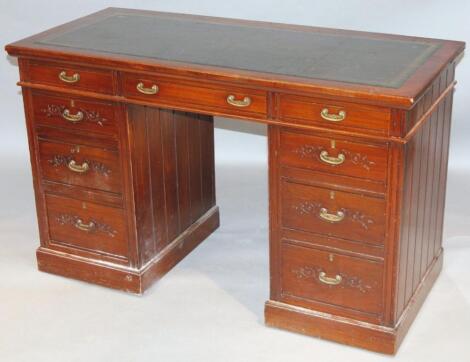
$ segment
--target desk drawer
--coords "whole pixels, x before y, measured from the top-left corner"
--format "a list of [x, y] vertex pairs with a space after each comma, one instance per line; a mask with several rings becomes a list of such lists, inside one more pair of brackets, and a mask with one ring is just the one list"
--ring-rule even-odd
[[114, 108], [112, 103], [79, 99], [75, 99], [67, 97], [49, 95], [38, 93], [34, 93], [33, 98], [34, 118], [36, 124], [51, 126], [61, 127], [72, 130], [79, 130], [109, 134], [113, 135], [117, 135], [117, 126], [114, 113]]
[[300, 230], [378, 245], [382, 245], [385, 238], [385, 200], [358, 194], [299, 184], [288, 181], [282, 179], [281, 184], [281, 218], [282, 226], [287, 228]]
[[122, 193], [122, 182], [120, 161], [118, 152], [96, 147], [86, 146], [74, 143], [58, 142], [41, 139], [39, 142], [39, 155], [42, 175], [44, 179], [53, 181], [95, 189], [117, 193]]
[[29, 67], [30, 82], [62, 87], [66, 89], [75, 89], [100, 93], [113, 94], [113, 77], [111, 71], [102, 70], [66, 64], [48, 63], [32, 61]]
[[312, 136], [291, 132], [281, 132], [280, 141], [280, 163], [287, 166], [309, 169], [317, 171], [337, 174], [379, 181], [385, 181], [387, 172], [387, 168], [388, 150], [386, 146], [381, 146], [323, 137]]
[[103, 206], [93, 203], [47, 194], [46, 197], [46, 203], [50, 238], [53, 243], [61, 244], [89, 251], [124, 257], [128, 257], [127, 229], [124, 211], [121, 209]]
[[301, 306], [309, 307], [308, 302], [318, 302], [330, 305], [343, 307], [364, 312], [378, 314], [382, 313], [382, 305], [383, 265], [379, 262], [313, 249], [284, 242], [281, 248], [281, 283], [282, 297], [289, 298], [289, 303], [293, 300]]
[[388, 134], [390, 117], [390, 109], [372, 106], [347, 103], [339, 103], [335, 101], [328, 101], [297, 96], [280, 94], [279, 117], [283, 120], [292, 123], [296, 123], [315, 126], [330, 129], [357, 131], [368, 133]]
[[267, 93], [263, 91], [229, 86], [222, 86], [211, 84], [205, 84], [202, 86], [198, 83], [173, 79], [165, 77], [150, 77], [133, 74], [123, 74], [123, 88], [124, 96], [128, 98], [152, 102], [178, 106], [189, 107], [193, 106], [198, 109], [205, 109], [228, 114], [250, 115], [265, 118], [267, 113]]

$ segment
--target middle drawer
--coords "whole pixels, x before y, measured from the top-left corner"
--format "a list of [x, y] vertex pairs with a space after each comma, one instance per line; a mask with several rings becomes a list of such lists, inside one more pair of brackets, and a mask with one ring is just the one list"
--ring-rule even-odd
[[123, 73], [123, 93], [126, 98], [140, 100], [160, 104], [179, 106], [194, 108], [198, 110], [202, 109], [230, 115], [244, 115], [254, 118], [265, 118], [267, 114], [267, 92], [262, 90], [243, 88], [237, 86], [227, 85], [211, 84], [207, 83], [203, 86], [199, 83], [186, 80], [184, 81], [165, 77], [161, 77]]
[[64, 141], [63, 142], [47, 139], [39, 139], [39, 155], [42, 174], [43, 178], [47, 180], [52, 181], [95, 189], [117, 193], [122, 193], [122, 187], [121, 166], [118, 151], [83, 144]]
[[300, 184], [285, 180], [281, 180], [281, 219], [283, 227], [332, 236], [340, 238], [378, 245], [382, 245], [384, 241], [386, 225], [385, 210], [386, 203], [384, 199], [366, 196], [360, 194], [338, 191], [321, 187]]

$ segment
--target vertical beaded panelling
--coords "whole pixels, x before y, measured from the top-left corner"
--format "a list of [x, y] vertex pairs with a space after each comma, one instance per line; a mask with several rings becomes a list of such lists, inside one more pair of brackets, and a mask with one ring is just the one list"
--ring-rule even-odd
[[[404, 155], [406, 167], [404, 174], [401, 224], [399, 250], [399, 274], [397, 279], [396, 308], [395, 319], [399, 319], [432, 263], [441, 251], [444, 205], [446, 182], [448, 149], [449, 147], [452, 91], [439, 105], [428, 119], [414, 136], [404, 147]], [[454, 62], [443, 70], [440, 75], [428, 88], [421, 99], [410, 112], [406, 127], [408, 132], [415, 123], [426, 111], [446, 88], [454, 81]]]
[[145, 264], [215, 205], [213, 122], [212, 117], [170, 110], [138, 106], [128, 106], [128, 120], [131, 143], [132, 167], [134, 183], [134, 197], [138, 243], [141, 263]]

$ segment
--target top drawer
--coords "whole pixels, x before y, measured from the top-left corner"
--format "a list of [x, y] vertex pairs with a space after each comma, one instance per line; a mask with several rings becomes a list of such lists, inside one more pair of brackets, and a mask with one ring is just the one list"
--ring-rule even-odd
[[279, 151], [281, 164], [292, 167], [303, 168], [323, 172], [384, 182], [387, 174], [388, 151], [387, 146], [368, 144], [341, 139], [336, 139], [324, 136], [321, 137], [293, 132], [282, 131], [280, 135], [280, 144]]
[[355, 131], [360, 131], [369, 133], [388, 134], [390, 115], [390, 109], [366, 105], [360, 105], [348, 103], [343, 103], [290, 95], [280, 95], [279, 116], [282, 120], [293, 123], [318, 126], [330, 129], [335, 129]]
[[29, 76], [31, 82], [63, 87], [69, 89], [75, 89], [108, 94], [113, 94], [113, 79], [111, 71], [101, 70], [71, 65], [67, 65], [55, 63], [31, 62], [29, 68]]
[[255, 118], [265, 118], [267, 114], [267, 93], [262, 90], [258, 90], [247, 88], [241, 88], [237, 86], [212, 84], [205, 83], [203, 86], [199, 83], [189, 81], [177, 80], [167, 77], [151, 76], [135, 74], [123, 74], [123, 94], [128, 98], [141, 100], [153, 103], [187, 107], [217, 112], [230, 115], [244, 115]]
[[104, 101], [96, 101], [92, 99], [81, 98], [38, 92], [33, 92], [33, 108], [35, 123], [39, 125], [53, 126], [68, 129], [102, 133], [116, 135], [118, 131], [115, 116], [115, 109], [112, 103]]

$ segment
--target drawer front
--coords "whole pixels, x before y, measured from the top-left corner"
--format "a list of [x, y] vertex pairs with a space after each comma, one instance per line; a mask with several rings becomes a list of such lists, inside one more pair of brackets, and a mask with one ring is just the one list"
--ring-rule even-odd
[[382, 310], [383, 276], [383, 265], [379, 262], [313, 249], [284, 242], [281, 248], [281, 282], [282, 296], [299, 301], [299, 305], [308, 307], [308, 301], [324, 303], [335, 306], [339, 306], [369, 313], [381, 314]]
[[62, 87], [68, 89], [74, 89], [109, 94], [113, 94], [113, 77], [111, 71], [101, 70], [90, 68], [66, 64], [62, 64], [38, 62], [31, 62], [29, 68], [30, 82]]
[[82, 249], [89, 251], [124, 257], [128, 257], [127, 229], [124, 211], [121, 209], [103, 206], [98, 204], [67, 198], [49, 194], [46, 194], [46, 203], [50, 238], [52, 242]]
[[322, 101], [317, 99], [287, 95], [280, 95], [279, 117], [283, 120], [294, 123], [317, 126], [332, 129], [359, 131], [365, 133], [371, 133], [388, 134], [390, 117], [390, 110], [385, 108], [363, 105]]
[[199, 109], [203, 109], [214, 110], [222, 113], [248, 115], [266, 118], [267, 110], [267, 93], [263, 91], [229, 86], [224, 87], [216, 85], [208, 85], [203, 87], [196, 83], [163, 77], [149, 77], [132, 74], [123, 74], [123, 89], [124, 95], [128, 98], [172, 105], [187, 107], [193, 106]]
[[117, 193], [121, 193], [122, 189], [122, 184], [121, 169], [118, 152], [100, 148], [69, 143], [56, 142], [43, 139], [39, 141], [39, 153], [42, 177], [47, 180], [53, 181], [95, 189]]
[[362, 242], [379, 245], [383, 244], [385, 237], [385, 200], [377, 198], [323, 188], [299, 184], [283, 180], [281, 184], [281, 193], [282, 205], [281, 214], [283, 227], [300, 230]]
[[34, 118], [36, 124], [60, 127], [72, 130], [78, 130], [116, 135], [117, 131], [113, 105], [110, 103], [78, 99], [73, 99], [69, 97], [46, 95], [39, 93], [35, 93], [33, 97]]
[[280, 141], [280, 161], [283, 165], [301, 168], [311, 169], [317, 171], [381, 181], [385, 181], [387, 170], [387, 163], [388, 149], [384, 146], [378, 146], [324, 137], [309, 136], [295, 133], [285, 132], [281, 132]]

